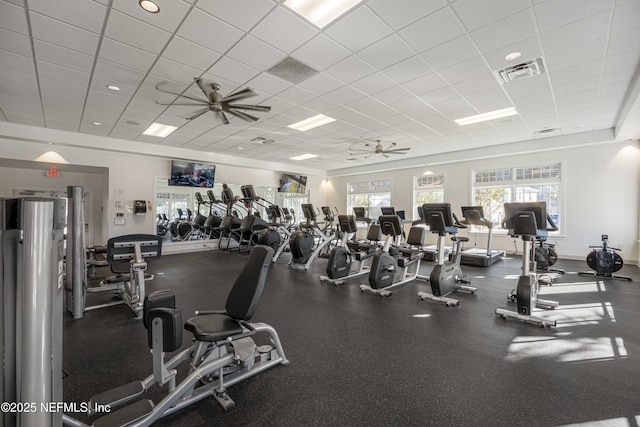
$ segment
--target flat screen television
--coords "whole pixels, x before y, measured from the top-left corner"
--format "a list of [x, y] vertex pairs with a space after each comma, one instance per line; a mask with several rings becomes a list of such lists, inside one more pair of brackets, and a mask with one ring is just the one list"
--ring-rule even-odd
[[302, 194], [306, 193], [307, 176], [302, 176], [287, 174], [283, 174], [279, 184], [278, 192], [289, 193], [298, 193]]
[[171, 173], [169, 181], [170, 186], [196, 187], [201, 188], [213, 188], [215, 179], [215, 170], [216, 166], [212, 164], [200, 163], [177, 160], [172, 160], [171, 167]]

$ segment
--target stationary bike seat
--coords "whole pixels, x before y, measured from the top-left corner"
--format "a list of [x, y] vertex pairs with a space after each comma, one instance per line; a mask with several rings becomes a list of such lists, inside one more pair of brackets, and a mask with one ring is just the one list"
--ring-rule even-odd
[[459, 242], [468, 242], [470, 239], [468, 237], [462, 236], [452, 236], [451, 239], [454, 242], [458, 241]]

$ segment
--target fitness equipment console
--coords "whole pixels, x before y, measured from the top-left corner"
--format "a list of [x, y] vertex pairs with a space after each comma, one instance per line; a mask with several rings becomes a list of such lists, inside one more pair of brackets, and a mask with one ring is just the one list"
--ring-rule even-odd
[[467, 249], [462, 251], [461, 264], [485, 267], [487, 267], [500, 260], [507, 254], [504, 250], [492, 250], [493, 232], [494, 225], [491, 221], [484, 217], [483, 206], [462, 206], [462, 212], [463, 218], [460, 222], [465, 225], [473, 225], [488, 228], [487, 245], [487, 249], [473, 248]]

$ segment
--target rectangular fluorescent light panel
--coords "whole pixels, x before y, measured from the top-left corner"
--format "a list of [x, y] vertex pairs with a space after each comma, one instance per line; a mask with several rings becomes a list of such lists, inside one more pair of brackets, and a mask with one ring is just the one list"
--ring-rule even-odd
[[160, 137], [164, 138], [168, 136], [175, 131], [178, 127], [157, 123], [152, 123], [142, 134]]
[[455, 122], [462, 126], [496, 119], [511, 116], [517, 114], [516, 110], [512, 107], [476, 115], [454, 120]]
[[324, 27], [342, 15], [361, 2], [363, 0], [342, 0], [338, 1], [334, 0], [285, 0], [284, 5], [300, 15], [320, 28]]
[[335, 121], [337, 120], [327, 116], [320, 114], [315, 116], [314, 116], [288, 126], [290, 128], [302, 131], [306, 131]]
[[313, 158], [318, 157], [317, 155], [313, 154], [303, 154], [305, 155], [301, 155], [290, 158], [290, 160], [294, 160], [299, 161]]

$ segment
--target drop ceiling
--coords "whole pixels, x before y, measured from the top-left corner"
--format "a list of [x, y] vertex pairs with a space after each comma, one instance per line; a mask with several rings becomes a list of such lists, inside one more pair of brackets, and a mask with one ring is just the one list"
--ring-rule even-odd
[[[295, 163], [325, 170], [541, 138], [548, 134], [563, 135], [614, 128], [621, 119], [639, 121], [637, 116], [622, 117], [626, 107], [638, 102], [638, 90], [634, 90], [640, 58], [640, 0], [366, 0], [321, 30], [284, 6], [282, 0], [158, 0], [159, 14], [146, 13], [135, 0], [0, 0], [0, 121], [148, 143], [150, 154], [169, 146], [282, 163], [294, 163], [288, 158], [308, 153], [319, 157]], [[272, 106], [271, 112], [250, 112], [260, 120], [250, 123], [235, 117], [225, 126], [210, 112], [190, 122], [184, 119], [200, 107], [158, 105], [181, 100], [153, 88], [161, 82], [186, 95], [197, 97], [203, 95], [193, 82], [196, 77], [219, 84], [223, 95], [248, 86], [257, 94], [242, 103]], [[289, 56], [318, 72], [295, 85], [266, 71]], [[385, 157], [353, 155], [349, 150], [371, 140], [395, 142], [397, 148], [411, 147], [407, 154]], [[502, 84], [498, 70], [542, 57], [544, 73]], [[517, 116], [460, 127], [454, 119], [514, 106]], [[328, 115], [337, 121], [304, 133], [287, 126], [318, 114]], [[153, 121], [179, 127], [166, 139], [142, 134]], [[507, 62], [505, 55], [520, 51], [519, 59]], [[119, 91], [108, 90], [107, 85], [119, 86]]]

